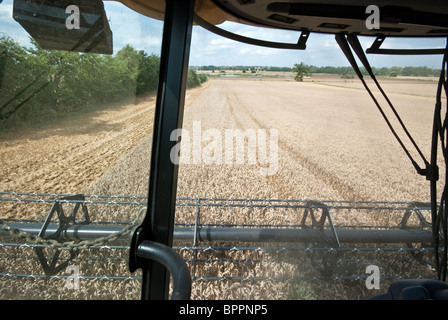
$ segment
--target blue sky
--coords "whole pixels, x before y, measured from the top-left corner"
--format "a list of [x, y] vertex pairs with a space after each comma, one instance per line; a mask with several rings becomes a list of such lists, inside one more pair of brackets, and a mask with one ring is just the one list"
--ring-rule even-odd
[[[292, 66], [296, 63], [303, 62], [310, 65], [321, 66], [350, 66], [335, 40], [333, 35], [312, 33], [307, 42], [307, 50], [292, 50], [265, 48], [240, 43], [224, 38], [216, 36], [208, 31], [198, 27], [193, 34], [192, 42], [191, 65], [198, 65], [219, 64], [220, 60], [222, 65], [260, 65], [283, 66]], [[414, 56], [368, 55], [369, 60], [374, 67], [410, 66], [427, 66], [431, 68], [441, 68], [442, 55]], [[291, 43], [296, 43], [299, 37], [300, 32], [256, 28], [234, 23], [224, 23], [221, 27], [227, 30], [246, 36], [251, 36], [259, 39]], [[411, 48], [445, 48], [445, 39], [438, 38], [436, 39], [387, 39], [383, 44], [382, 48], [398, 48], [402, 49]], [[375, 38], [361, 36], [360, 41], [364, 49], [369, 48]]]
[[[303, 62], [307, 64], [319, 66], [345, 66], [349, 65], [332, 35], [316, 34], [311, 34], [307, 44], [307, 50], [290, 50], [266, 48], [239, 43], [216, 35], [195, 25], [193, 31], [190, 58], [190, 65], [254, 65], [291, 67], [296, 63]], [[161, 21], [154, 20], [135, 13], [120, 3], [113, 1], [105, 1], [105, 8], [114, 37], [114, 51], [116, 52], [127, 43], [138, 49], [142, 49], [149, 53], [160, 53], [163, 25]], [[432, 68], [441, 68], [441, 55], [415, 56], [368, 55], [371, 63], [374, 67], [411, 66], [426, 66]], [[227, 22], [219, 26], [229, 31], [244, 35], [266, 40], [281, 41], [292, 43], [296, 42], [299, 36], [299, 32], [286, 31], [252, 27], [235, 23]], [[12, 8], [13, 0], [3, 0], [0, 4], [0, 32], [12, 37], [24, 46], [29, 44], [28, 35], [17, 22], [12, 19]], [[383, 45], [384, 48], [414, 48], [445, 47], [445, 39], [437, 38], [435, 39], [387, 39]], [[367, 37], [360, 39], [364, 48], [368, 48], [374, 39]]]

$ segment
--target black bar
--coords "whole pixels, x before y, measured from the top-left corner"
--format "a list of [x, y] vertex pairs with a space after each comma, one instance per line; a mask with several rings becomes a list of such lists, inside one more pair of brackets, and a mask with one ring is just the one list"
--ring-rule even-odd
[[195, 15], [194, 21], [203, 28], [211, 32], [226, 38], [236, 41], [252, 45], [260, 46], [264, 47], [280, 49], [284, 49], [305, 50], [306, 48], [305, 39], [309, 36], [309, 31], [303, 31], [300, 39], [302, 40], [297, 43], [286, 43], [269, 41], [242, 36], [238, 34], [227, 31], [212, 24], [203, 19], [197, 15]]
[[[201, 228], [197, 229], [196, 234], [198, 241], [235, 242], [285, 242], [294, 243], [317, 242], [323, 239], [330, 239], [334, 238], [334, 230], [302, 229], [253, 228]], [[381, 229], [374, 230], [364, 229], [342, 229], [336, 231], [338, 239], [340, 243], [408, 243], [432, 243], [432, 232], [429, 230], [403, 230], [397, 229], [393, 230]], [[175, 240], [184, 241], [191, 241], [194, 234], [194, 228], [176, 228], [174, 232]]]
[[368, 49], [365, 51], [369, 54], [374, 54], [395, 55], [439, 55], [444, 54], [445, 49], [378, 49], [376, 50]]
[[[170, 160], [170, 151], [177, 141], [170, 141], [171, 131], [182, 127], [183, 112], [193, 17], [194, 0], [167, 0], [166, 5], [158, 91], [155, 114], [150, 176], [147, 214], [140, 228], [140, 241], [149, 240], [169, 246], [172, 246], [176, 197], [178, 166]], [[147, 262], [143, 266], [142, 300], [159, 300], [168, 298], [169, 280], [169, 273], [165, 267], [156, 262]]]
[[398, 55], [434, 55], [445, 54], [445, 48], [423, 49], [382, 49], [380, 48], [387, 36], [378, 36], [370, 47], [366, 51], [367, 54], [375, 54]]
[[[432, 231], [420, 229], [367, 229], [359, 228], [334, 230], [330, 229], [284, 228], [261, 228], [257, 227], [251, 228], [217, 227], [175, 227], [173, 233], [173, 240], [180, 241], [193, 241], [195, 238], [199, 241], [232, 242], [290, 242], [294, 243], [309, 242], [315, 242], [325, 238], [334, 238], [334, 231], [337, 235], [340, 243], [432, 243]], [[93, 240], [102, 237], [108, 237], [123, 230], [124, 226], [104, 225], [80, 225], [76, 226], [71, 226], [62, 233], [64, 240]], [[37, 235], [41, 228], [41, 224], [8, 223], [12, 228], [19, 229], [32, 235]], [[57, 232], [58, 225], [54, 224], [50, 224], [46, 231], [50, 236]], [[0, 237], [11, 237], [8, 231], [0, 230]], [[125, 234], [116, 240], [129, 240], [129, 235]]]
[[173, 287], [172, 300], [189, 300], [191, 293], [191, 278], [188, 267], [182, 258], [170, 247], [155, 242], [147, 241], [143, 241], [136, 250], [137, 255], [143, 258], [157, 261], [165, 266], [169, 270], [173, 277]]

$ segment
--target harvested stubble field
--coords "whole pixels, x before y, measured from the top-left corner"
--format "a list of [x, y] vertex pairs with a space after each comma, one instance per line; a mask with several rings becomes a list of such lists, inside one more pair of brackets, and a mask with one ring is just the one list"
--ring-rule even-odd
[[[203, 133], [207, 129], [218, 130], [224, 137], [226, 129], [278, 129], [278, 169], [273, 175], [260, 175], [260, 169], [264, 164], [181, 164], [179, 168], [178, 197], [193, 197], [245, 199], [311, 199], [367, 201], [429, 201], [429, 187], [427, 181], [418, 175], [393, 137], [370, 98], [357, 81], [317, 75], [301, 83], [287, 79], [256, 78], [252, 79], [216, 78], [187, 93], [186, 109], [183, 128], [191, 134], [199, 122]], [[105, 111], [31, 132], [7, 133], [1, 137], [1, 191], [73, 193], [146, 196], [149, 167], [154, 100]], [[326, 283], [320, 285], [319, 293], [306, 282], [250, 281], [195, 281], [193, 288], [193, 298], [208, 299], [233, 298], [237, 299], [254, 298], [286, 299], [291, 298], [362, 298], [357, 287]], [[422, 151], [429, 157], [436, 82], [418, 80], [388, 79], [384, 87]], [[266, 254], [267, 264], [254, 264], [264, 253], [239, 250], [228, 253], [214, 252], [212, 258], [209, 252], [200, 253], [200, 257], [211, 260], [225, 257], [230, 263], [223, 265], [215, 262], [204, 265], [198, 272], [199, 277], [216, 276], [279, 276], [295, 273], [306, 275], [310, 262], [291, 260], [282, 263]], [[201, 223], [242, 224], [292, 224], [300, 222], [286, 212], [244, 210], [234, 211], [213, 208], [201, 215]], [[120, 285], [99, 283], [75, 293], [59, 288], [56, 295], [49, 294], [50, 298], [77, 298], [102, 297], [99, 290], [107, 291], [103, 297], [122, 298], [138, 298], [138, 283]], [[10, 205], [2, 210], [2, 217], [15, 218], [45, 218], [46, 212], [35, 213], [16, 205]], [[2, 298], [10, 298], [15, 279], [1, 279]], [[177, 223], [192, 223], [194, 216], [191, 212], [179, 209], [176, 217]], [[335, 224], [354, 223], [359, 217], [346, 215], [332, 216]], [[191, 258], [189, 251], [181, 253], [187, 258]], [[17, 297], [30, 298], [24, 292]], [[34, 282], [29, 288], [40, 287]], [[110, 218], [99, 215], [94, 219]], [[401, 265], [397, 269], [408, 267]]]

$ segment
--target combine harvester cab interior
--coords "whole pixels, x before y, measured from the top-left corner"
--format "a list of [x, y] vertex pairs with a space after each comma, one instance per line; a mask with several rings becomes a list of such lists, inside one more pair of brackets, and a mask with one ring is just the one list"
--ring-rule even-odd
[[[151, 151], [148, 198], [119, 198], [83, 195], [57, 195], [2, 192], [0, 201], [11, 207], [44, 203], [52, 205], [46, 219], [37, 222], [11, 218], [2, 219], [0, 234], [2, 241], [1, 249], [13, 246], [12, 239], [20, 239], [20, 246], [30, 243], [46, 277], [56, 277], [78, 259], [81, 252], [104, 242], [115, 250], [115, 240], [127, 250], [130, 273], [140, 272], [141, 298], [147, 300], [176, 299], [186, 300], [192, 298], [192, 285], [196, 282], [215, 284], [225, 281], [239, 281], [251, 285], [258, 281], [294, 281], [299, 287], [309, 280], [328, 281], [327, 290], [332, 291], [331, 283], [361, 282], [364, 287], [375, 272], [375, 262], [370, 263], [371, 268], [361, 276], [349, 273], [359, 261], [375, 261], [377, 255], [392, 261], [399, 256], [420, 263], [428, 274], [393, 276], [383, 279], [389, 286], [371, 292], [372, 299], [448, 299], [447, 270], [448, 193], [446, 181], [447, 137], [447, 47], [416, 49], [386, 47], [387, 40], [397, 38], [448, 38], [448, 3], [444, 0], [425, 1], [413, 0], [380, 1], [211, 0], [120, 0], [123, 5], [143, 15], [164, 22]], [[255, 199], [198, 199], [177, 197], [178, 165], [172, 162], [171, 151], [177, 142], [172, 140], [172, 132], [182, 128], [191, 40], [193, 26], [199, 26], [222, 37], [256, 46], [306, 52], [308, 40], [316, 34], [332, 34], [387, 126], [391, 135], [409, 160], [406, 164], [415, 168], [415, 178], [427, 181], [430, 197], [426, 202], [318, 201]], [[113, 51], [112, 33], [102, 1], [42, 1], [14, 0], [13, 17], [43, 49], [111, 55]], [[375, 75], [368, 58], [372, 55], [435, 55], [440, 56], [441, 70], [437, 89], [432, 128], [427, 128], [431, 134], [431, 151], [421, 149]], [[278, 280], [268, 274], [256, 275], [203, 276], [199, 270], [203, 266], [221, 259], [233, 263], [243, 260], [256, 264], [260, 255], [274, 253], [279, 259], [297, 255], [297, 259], [308, 259], [317, 273], [298, 280], [288, 276]], [[253, 225], [207, 224], [202, 221], [208, 210], [233, 211], [235, 215], [258, 210], [276, 210], [300, 216], [300, 223], [288, 225], [267, 225], [262, 222]], [[89, 215], [90, 209], [108, 203], [112, 210], [121, 206], [137, 206], [143, 217], [137, 225], [93, 223]], [[290, 43], [263, 40], [233, 33], [219, 26], [226, 21], [262, 28], [298, 32], [297, 41]], [[77, 4], [82, 12], [81, 28], [67, 29], [65, 8]], [[364, 226], [347, 220], [345, 225], [335, 222], [334, 215], [355, 212], [373, 217]], [[176, 225], [176, 207], [191, 213], [191, 221], [182, 225]], [[49, 246], [68, 253], [61, 262], [58, 253], [48, 260], [43, 248]], [[390, 225], [377, 225], [374, 219], [379, 216], [390, 217]], [[26, 277], [22, 274], [1, 271], [3, 278]], [[370, 48], [362, 48], [360, 38], [372, 39]], [[379, 27], [370, 18], [378, 9]], [[64, 205], [71, 205], [71, 215], [65, 216]], [[390, 111], [398, 126], [393, 125], [385, 109]], [[206, 256], [210, 252], [219, 253], [214, 257]], [[240, 257], [244, 252], [252, 258]]]

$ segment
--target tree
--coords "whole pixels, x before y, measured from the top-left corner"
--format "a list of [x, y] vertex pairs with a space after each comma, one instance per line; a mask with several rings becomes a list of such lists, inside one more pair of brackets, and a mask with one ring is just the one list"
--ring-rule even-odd
[[311, 71], [310, 66], [307, 65], [302, 62], [299, 64], [295, 64], [293, 68], [293, 72], [297, 73], [294, 79], [297, 81], [303, 81], [303, 77], [312, 75], [311, 74]]
[[152, 93], [157, 90], [158, 82], [159, 67], [160, 61], [159, 57], [154, 54], [148, 55], [143, 50], [139, 50], [139, 68], [137, 78], [137, 86], [136, 95], [142, 95]]
[[[132, 46], [128, 45], [123, 48], [114, 56], [50, 50], [43, 49], [31, 38], [33, 47], [29, 48], [23, 47], [8, 37], [0, 36], [0, 132], [4, 126], [22, 122], [46, 120], [71, 112], [77, 112], [93, 108], [100, 108], [111, 104], [122, 103], [130, 101], [137, 95], [151, 94], [157, 89], [160, 58], [153, 54], [149, 55], [142, 51], [135, 50]], [[196, 77], [196, 81], [200, 83], [203, 79]]]
[[48, 86], [48, 80], [46, 76], [46, 70], [38, 68], [36, 68], [34, 60], [28, 56], [28, 51], [9, 37], [0, 36], [0, 70], [1, 74], [0, 93], [0, 122], [10, 118], [19, 111], [22, 111], [25, 106]]
[[390, 77], [396, 77], [402, 74], [401, 73], [402, 68], [394, 66], [394, 67], [391, 68], [389, 74]]
[[200, 85], [204, 82], [207, 81], [207, 76], [204, 74], [197, 74], [194, 70], [190, 69], [188, 70], [187, 79], [187, 88], [192, 88], [196, 87]]

